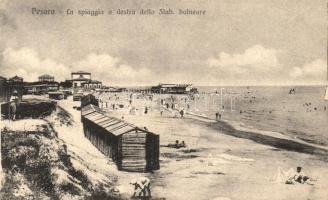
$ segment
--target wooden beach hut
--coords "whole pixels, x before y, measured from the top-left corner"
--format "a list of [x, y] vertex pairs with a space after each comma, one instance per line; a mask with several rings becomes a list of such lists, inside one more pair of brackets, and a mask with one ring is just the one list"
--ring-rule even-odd
[[137, 127], [122, 120], [105, 115], [97, 106], [90, 104], [89, 105], [82, 107], [82, 120], [85, 136], [104, 154], [110, 158], [116, 163], [119, 170], [139, 172], [145, 172], [159, 169], [159, 137], [158, 135], [143, 129]]
[[95, 96], [91, 94], [90, 94], [83, 96], [81, 99], [81, 107], [83, 107], [87, 105], [92, 104], [99, 107], [99, 103]]
[[48, 95], [50, 99], [60, 100], [65, 99], [68, 97], [62, 92], [48, 92]]

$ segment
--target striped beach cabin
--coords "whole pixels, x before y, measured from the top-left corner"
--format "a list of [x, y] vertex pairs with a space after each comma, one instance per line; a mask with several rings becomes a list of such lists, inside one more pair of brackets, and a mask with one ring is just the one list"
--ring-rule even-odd
[[113, 160], [116, 164], [119, 170], [138, 172], [146, 172], [160, 169], [159, 162], [159, 135], [137, 127], [122, 120], [105, 115], [97, 106], [90, 104], [82, 107], [81, 113], [85, 137], [89, 139], [92, 143], [95, 146], [104, 154]]

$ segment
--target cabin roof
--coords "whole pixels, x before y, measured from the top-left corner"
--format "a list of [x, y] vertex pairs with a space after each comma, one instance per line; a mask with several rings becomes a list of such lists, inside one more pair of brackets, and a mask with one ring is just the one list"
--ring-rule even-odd
[[108, 131], [110, 133], [116, 136], [122, 135], [123, 134], [134, 130], [138, 130], [144, 132], [153, 134], [155, 134], [139, 128], [131, 124], [126, 122], [123, 120], [118, 119], [114, 117], [107, 116], [100, 108], [91, 104], [88, 105], [83, 107], [82, 108], [82, 116]]

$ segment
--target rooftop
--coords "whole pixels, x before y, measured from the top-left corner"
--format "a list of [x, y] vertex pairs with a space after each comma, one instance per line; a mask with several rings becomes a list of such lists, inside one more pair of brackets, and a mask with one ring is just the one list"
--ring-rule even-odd
[[23, 79], [23, 78], [16, 75], [17, 76], [15, 76], [9, 79]]
[[83, 107], [82, 110], [82, 116], [92, 122], [103, 128], [112, 134], [117, 136], [135, 130], [137, 130], [148, 133], [155, 134], [139, 128], [122, 120], [112, 117], [110, 117], [106, 115], [101, 111], [99, 107], [90, 104], [88, 105]]
[[191, 84], [160, 84], [157, 86], [162, 87], [188, 87], [193, 85]]
[[82, 70], [75, 72], [70, 73], [73, 74], [92, 74], [90, 72], [80, 71]]
[[38, 77], [41, 78], [53, 78], [55, 77], [47, 74], [45, 74]]
[[[90, 83], [97, 84], [102, 83], [102, 82], [95, 80], [90, 80], [81, 84], [86, 84]], [[75, 79], [74, 78], [74, 80], [75, 80]]]

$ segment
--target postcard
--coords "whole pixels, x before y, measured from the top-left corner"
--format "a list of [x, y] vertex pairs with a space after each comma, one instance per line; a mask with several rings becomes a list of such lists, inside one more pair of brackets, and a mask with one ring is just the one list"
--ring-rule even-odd
[[75, 200], [99, 200], [103, 199], [128, 200], [328, 200], [328, 108], [327, 31], [327, 0], [141, 0], [137, 1], [91, 0], [1, 0], [0, 5], [0, 149], [0, 199]]

